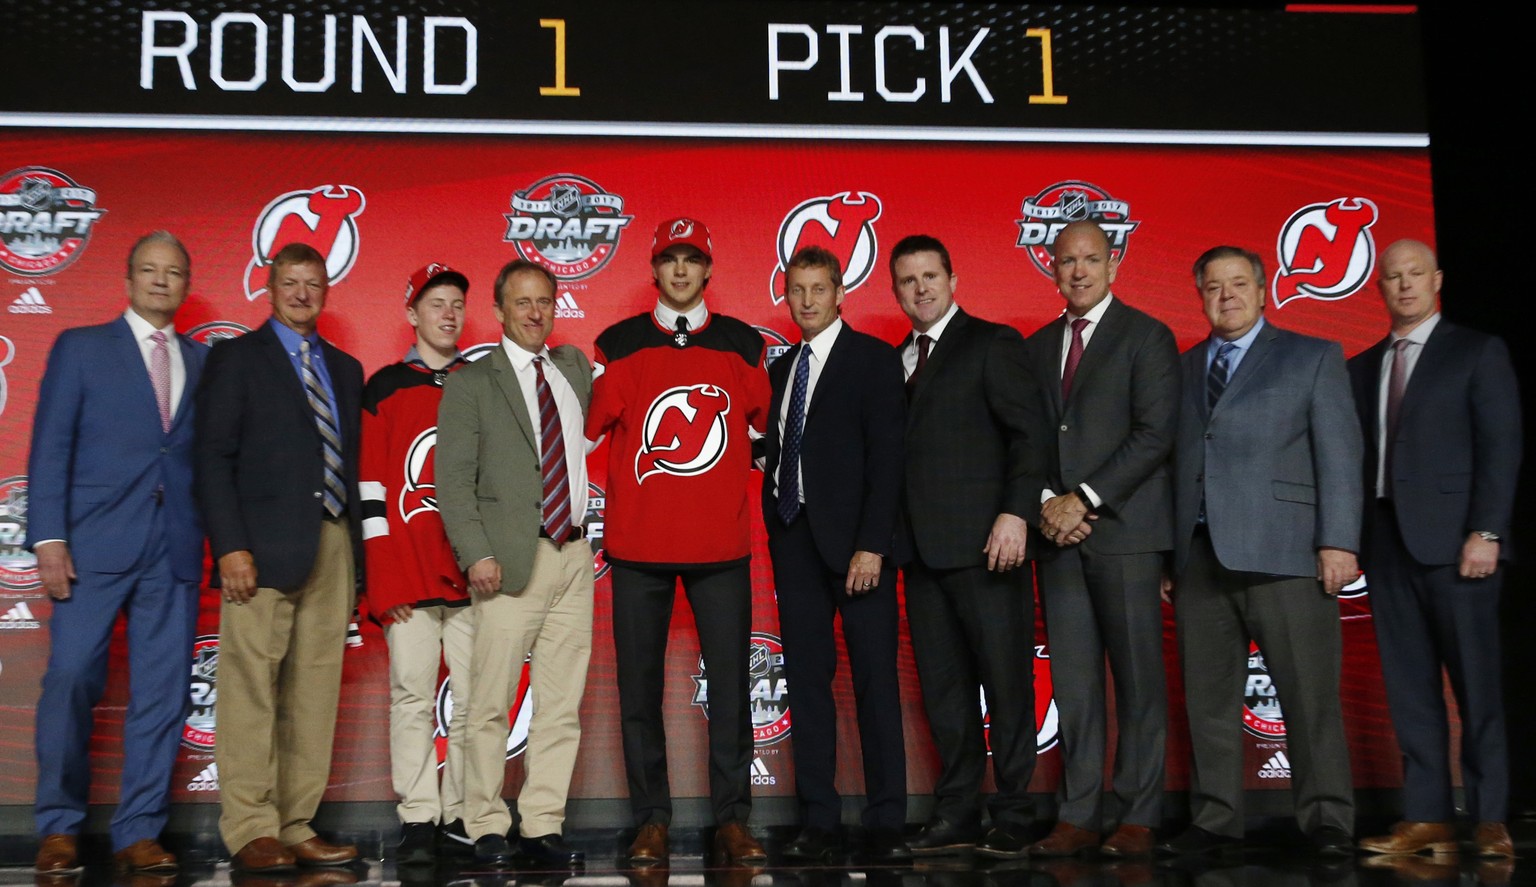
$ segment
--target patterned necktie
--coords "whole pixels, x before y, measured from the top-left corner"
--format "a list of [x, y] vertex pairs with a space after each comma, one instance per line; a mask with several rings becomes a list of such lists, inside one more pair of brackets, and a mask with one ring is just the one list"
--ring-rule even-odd
[[542, 507], [544, 529], [549, 538], [558, 546], [566, 542], [572, 530], [572, 512], [568, 470], [562, 426], [556, 403], [543, 369], [544, 357], [536, 357], [533, 362], [536, 379], [536, 394], [539, 411], [541, 466], [543, 485]]
[[926, 364], [934, 339], [928, 335], [924, 334], [916, 336], [917, 352], [917, 358], [915, 368], [906, 381], [907, 396], [910, 398], [915, 390], [916, 382]]
[[676, 331], [674, 335], [674, 342], [677, 347], [686, 347], [689, 342], [689, 321], [685, 316], [679, 315], [676, 324]]
[[332, 517], [338, 517], [342, 514], [346, 500], [345, 488], [342, 477], [341, 443], [334, 413], [329, 398], [319, 380], [312, 363], [310, 341], [301, 339], [301, 375], [308, 400], [315, 415], [316, 425], [322, 441], [322, 454], [324, 466], [324, 488], [323, 495], [325, 511]]
[[1083, 331], [1090, 322], [1087, 318], [1078, 318], [1072, 321], [1072, 339], [1066, 359], [1062, 374], [1062, 383], [1061, 396], [1064, 404], [1069, 397], [1072, 383], [1083, 354], [1085, 345], [1082, 335]]
[[150, 367], [150, 375], [156, 398], [163, 432], [169, 432], [172, 423], [171, 402], [171, 376], [169, 351], [165, 332], [157, 330], [148, 337], [154, 344], [151, 354]]
[[1214, 409], [1228, 383], [1230, 373], [1229, 366], [1230, 356], [1237, 347], [1234, 343], [1227, 342], [1220, 345], [1209, 369], [1206, 384], [1208, 400], [1208, 410]]
[[1388, 394], [1386, 406], [1386, 433], [1384, 463], [1384, 486], [1390, 493], [1392, 473], [1392, 460], [1399, 420], [1402, 401], [1405, 393], [1408, 376], [1407, 358], [1410, 341], [1406, 339], [1400, 339], [1393, 343], [1393, 352], [1388, 387]]
[[779, 469], [778, 502], [776, 511], [785, 524], [791, 523], [800, 511], [799, 459], [800, 455], [807, 397], [811, 354], [808, 345], [802, 345], [793, 382], [785, 426], [785, 437]]

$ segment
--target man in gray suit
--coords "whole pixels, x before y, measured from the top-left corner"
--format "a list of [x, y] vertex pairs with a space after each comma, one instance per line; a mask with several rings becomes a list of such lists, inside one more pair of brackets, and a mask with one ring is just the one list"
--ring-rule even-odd
[[1340, 345], [1282, 330], [1264, 321], [1265, 271], [1257, 254], [1225, 245], [1203, 253], [1194, 266], [1195, 283], [1213, 332], [1181, 357], [1183, 387], [1175, 454], [1175, 604], [1193, 755], [1191, 797], [1193, 825], [1158, 848], [1171, 853], [1206, 852], [1241, 843], [1244, 828], [1241, 711], [1250, 638], [1261, 648], [1285, 713], [1296, 819], [1319, 855], [1351, 855], [1354, 806], [1340, 700], [1341, 634], [1335, 595], [1359, 574], [1356, 561], [1361, 523], [1363, 445]]
[[583, 542], [587, 487], [583, 428], [593, 382], [589, 360], [573, 345], [546, 347], [555, 312], [556, 280], [544, 267], [518, 259], [503, 267], [495, 283], [495, 313], [504, 330], [500, 348], [447, 378], [439, 413], [436, 480], [442, 518], [460, 566], [467, 571], [476, 621], [467, 724], [464, 821], [479, 864], [506, 865], [514, 856], [505, 836], [512, 822], [502, 796], [508, 716], [525, 658], [536, 649], [531, 665], [531, 691], [537, 701], [524, 758], [527, 777], [519, 797], [520, 855], [541, 864], [563, 866], [583, 863], [583, 854], [562, 841], [565, 805], [580, 738], [579, 710], [590, 656], [594, 574], [590, 548]]
[[1161, 823], [1167, 710], [1160, 587], [1165, 552], [1173, 548], [1171, 483], [1168, 470], [1179, 405], [1178, 350], [1169, 327], [1109, 293], [1119, 265], [1102, 228], [1085, 219], [1065, 226], [1053, 244], [1053, 273], [1067, 310], [1028, 339], [1033, 372], [1042, 389], [1046, 475], [1039, 529], [1048, 539], [1037, 565], [1060, 721], [1064, 767], [1057, 824], [1050, 835], [1028, 848], [1032, 856], [1068, 856], [1099, 845], [1104, 830], [1105, 657], [1113, 671], [1119, 729], [1113, 783], [1120, 802], [1118, 826], [1099, 849], [1109, 856], [1141, 856], [1153, 851], [1152, 829]]

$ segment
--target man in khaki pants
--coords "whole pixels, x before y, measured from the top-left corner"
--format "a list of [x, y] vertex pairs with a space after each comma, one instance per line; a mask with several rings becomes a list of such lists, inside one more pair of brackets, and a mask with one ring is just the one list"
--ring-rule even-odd
[[467, 728], [464, 816], [479, 865], [509, 864], [514, 854], [505, 837], [512, 821], [500, 794], [504, 785], [508, 711], [524, 659], [531, 654], [533, 713], [525, 759], [526, 779], [518, 803], [521, 824], [518, 854], [542, 865], [580, 865], [584, 855], [563, 842], [564, 809], [580, 738], [579, 710], [590, 655], [594, 572], [581, 521], [586, 511], [584, 418], [593, 386], [590, 362], [574, 345], [547, 347], [555, 312], [556, 280], [544, 267], [518, 259], [503, 267], [495, 283], [495, 313], [504, 330], [500, 348], [448, 378], [439, 414], [436, 473], [440, 512], [460, 566], [467, 570], [476, 622]]

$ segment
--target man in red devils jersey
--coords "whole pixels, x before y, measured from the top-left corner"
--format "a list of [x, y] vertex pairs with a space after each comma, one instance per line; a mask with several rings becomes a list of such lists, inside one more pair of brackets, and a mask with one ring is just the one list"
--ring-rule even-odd
[[[402, 824], [396, 864], [428, 864], [434, 859], [436, 825], [443, 825], [445, 847], [466, 843], [462, 821], [464, 716], [467, 711], [473, 623], [465, 581], [446, 536], [436, 502], [434, 462], [438, 409], [446, 376], [465, 362], [457, 345], [464, 323], [468, 278], [449, 266], [434, 261], [413, 273], [405, 293], [406, 320], [415, 329], [415, 343], [401, 362], [379, 369], [364, 386], [359, 494], [363, 509], [363, 538], [369, 564], [365, 601], [369, 614], [383, 624], [390, 653], [390, 744], [393, 787], [400, 800], [396, 810]], [[458, 701], [448, 728], [449, 751], [442, 783], [439, 787], [433, 713], [440, 662], [446, 659]]]
[[711, 802], [717, 825], [713, 860], [724, 864], [763, 861], [765, 854], [746, 826], [750, 810], [751, 722], [747, 695], [751, 597], [747, 481], [752, 459], [748, 430], [764, 431], [769, 397], [762, 335], [743, 321], [709, 312], [703, 294], [712, 273], [712, 246], [708, 230], [700, 221], [680, 217], [658, 225], [652, 247], [652, 269], [660, 297], [654, 310], [613, 324], [596, 339], [597, 361], [605, 370], [596, 382], [586, 437], [610, 436], [606, 536], [607, 559], [612, 566], [613, 616], [626, 772], [637, 835], [627, 854], [633, 864], [659, 864], [667, 860], [671, 806], [662, 711], [665, 653], [677, 581], [681, 579], [692, 608], [711, 689], [708, 698]]

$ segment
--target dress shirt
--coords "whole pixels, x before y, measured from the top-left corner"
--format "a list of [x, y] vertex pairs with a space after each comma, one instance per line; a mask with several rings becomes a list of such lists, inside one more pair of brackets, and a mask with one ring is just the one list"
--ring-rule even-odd
[[[1112, 294], [1108, 294], [1081, 317], [1090, 321], [1082, 331], [1081, 336], [1085, 351], [1113, 298]], [[1079, 318], [1068, 310], [1063, 313], [1066, 321], [1064, 329], [1058, 369], [1058, 381], [1065, 372], [1065, 366], [1073, 338], [1072, 323]], [[1090, 508], [1102, 507], [1102, 498], [1086, 483], [1081, 483], [1078, 488], [1088, 497]], [[1042, 504], [1057, 494], [1048, 488], [1042, 491]]]
[[[185, 388], [186, 374], [178, 337], [173, 323], [159, 329], [165, 333], [170, 366], [170, 413], [174, 420]], [[153, 379], [152, 356], [155, 345], [149, 338], [157, 329], [129, 307], [124, 315], [145, 362], [146, 370]]]
[[703, 301], [687, 312], [680, 313], [658, 301], [653, 313], [654, 318], [660, 326], [669, 331], [675, 331], [678, 317], [683, 316], [687, 318], [689, 332], [696, 332], [706, 324], [709, 318], [709, 313]]
[[585, 423], [580, 402], [561, 370], [551, 361], [548, 346], [542, 347], [537, 356], [503, 336], [501, 346], [509, 359], [517, 376], [537, 442], [541, 438], [535, 372], [532, 362], [536, 356], [545, 358], [544, 375], [556, 404], [564, 439], [571, 498], [572, 526], [584, 526], [588, 498], [586, 456], [588, 449], [583, 433]]
[[[1231, 342], [1235, 347], [1228, 355], [1228, 384], [1235, 376], [1240, 364], [1265, 324], [1262, 314], [1253, 327], [1241, 337]], [[1208, 340], [1205, 362], [1205, 368], [1207, 375], [1220, 346], [1228, 342], [1213, 333]]]
[[[311, 366], [334, 411], [338, 408], [335, 393], [324, 357], [321, 338], [315, 333], [304, 336], [272, 317], [268, 322], [275, 332], [288, 355], [302, 388], [303, 384], [301, 343], [307, 340], [310, 344]], [[342, 424], [339, 420], [333, 423], [339, 439], [342, 433]]]
[[904, 369], [904, 378], [910, 378], [916, 370], [918, 353], [917, 336], [926, 335], [934, 341], [930, 347], [929, 358], [932, 359], [932, 352], [944, 330], [958, 311], [958, 303], [952, 303], [948, 311], [924, 333], [919, 333], [914, 329], [911, 334], [911, 340], [902, 350], [901, 356]]
[[[789, 374], [790, 390], [786, 390], [777, 421], [781, 445], [785, 438], [791, 391], [799, 361], [810, 360], [805, 406], [808, 413], [819, 378], [826, 361], [844, 324], [840, 317], [811, 340], [804, 342], [796, 357], [796, 362], [791, 364]], [[806, 501], [803, 475], [803, 452], [798, 468], [798, 499], [802, 504]], [[773, 480], [777, 495], [778, 479], [776, 475]]]
[[1385, 478], [1387, 443], [1386, 415], [1390, 389], [1390, 381], [1396, 342], [1405, 338], [1410, 344], [1405, 347], [1405, 391], [1425, 344], [1438, 324], [1442, 315], [1437, 311], [1403, 336], [1393, 333], [1389, 335], [1387, 348], [1382, 364], [1378, 393], [1377, 430], [1376, 438], [1378, 458], [1375, 488], [1378, 497], [1384, 497], [1387, 493]]

